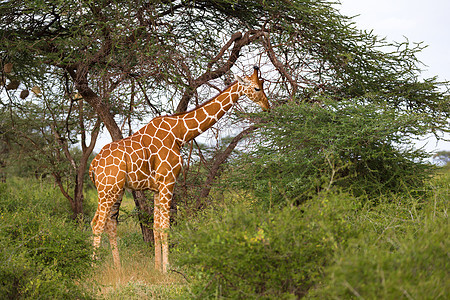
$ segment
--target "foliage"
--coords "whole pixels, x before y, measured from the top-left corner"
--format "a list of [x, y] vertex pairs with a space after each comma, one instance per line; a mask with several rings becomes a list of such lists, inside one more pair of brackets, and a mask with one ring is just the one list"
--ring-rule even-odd
[[[6, 76], [8, 81], [18, 80], [27, 89], [34, 85], [42, 86], [46, 76], [58, 68], [64, 75], [65, 81], [58, 83], [61, 91], [65, 85], [77, 90], [99, 115], [114, 138], [112, 127], [119, 129], [119, 124], [112, 125], [117, 114], [123, 117], [122, 129], [130, 118], [143, 119], [143, 115], [158, 115], [162, 113], [185, 110], [190, 102], [200, 103], [210, 97], [213, 89], [220, 89], [230, 81], [231, 72], [246, 71], [251, 64], [259, 64], [271, 83], [268, 87], [270, 98], [282, 102], [296, 97], [314, 103], [318, 95], [328, 95], [338, 100], [365, 95], [372, 92], [382, 93], [394, 106], [410, 108], [435, 115], [436, 129], [442, 126], [441, 112], [449, 113], [444, 94], [440, 89], [446, 85], [434, 79], [418, 80], [419, 64], [415, 55], [425, 47], [408, 42], [390, 43], [369, 32], [358, 30], [349, 18], [339, 13], [338, 5], [328, 0], [265, 1], [233, 0], [207, 1], [127, 1], [116, 2], [42, 1], [29, 0], [20, 2], [4, 0], [0, 7], [0, 51], [3, 65], [13, 64], [13, 72]], [[237, 61], [238, 57], [249, 57], [248, 61]]]
[[0, 183], [0, 257], [0, 298], [24, 299], [33, 298], [45, 299], [64, 298], [82, 299], [89, 298], [89, 294], [85, 291], [79, 281], [86, 276], [91, 268], [91, 259], [92, 251], [88, 231], [83, 231], [81, 225], [77, 226], [69, 220], [70, 210], [67, 203], [55, 189], [50, 187], [47, 183], [21, 179], [8, 179], [7, 183]]
[[316, 299], [344, 299], [354, 297], [369, 299], [427, 298], [438, 299], [448, 293], [448, 221], [449, 176], [435, 181], [429, 196], [413, 198], [403, 194], [380, 197], [376, 204], [342, 193], [323, 193], [298, 206], [274, 208], [268, 212], [259, 206], [238, 205], [232, 208], [224, 207], [210, 210], [196, 220], [175, 228], [174, 233], [177, 243], [177, 262], [188, 275], [191, 282], [185, 297], [207, 299], [223, 297], [237, 299], [292, 299], [305, 296]]
[[450, 292], [450, 287], [448, 283], [449, 273], [449, 263], [448, 258], [449, 252], [448, 201], [450, 194], [450, 172], [445, 175], [436, 179], [431, 187], [433, 191], [432, 196], [422, 199], [416, 199], [404, 197], [396, 197], [392, 199], [386, 199], [377, 206], [359, 214], [356, 223], [355, 235], [348, 241], [347, 246], [336, 251], [334, 259], [324, 271], [326, 275], [319, 285], [312, 291], [308, 298], [317, 299], [344, 299], [354, 297], [368, 299], [445, 299]]
[[[65, 118], [64, 114], [67, 109], [64, 102], [52, 103], [54, 106], [50, 108], [47, 104], [36, 101], [22, 102], [20, 106], [7, 110], [4, 108], [0, 113], [1, 119], [0, 124], [1, 136], [0, 143], [6, 146], [8, 150], [3, 152], [2, 158], [5, 162], [5, 169], [9, 176], [16, 176], [29, 177], [34, 176], [39, 177], [48, 175], [54, 173], [59, 173], [64, 174], [63, 179], [68, 179], [71, 169], [68, 161], [64, 159], [63, 149], [58, 144], [53, 135], [51, 126], [58, 122], [59, 128], [65, 128]], [[52, 116], [58, 116], [59, 120], [52, 120]]]
[[[32, 97], [28, 99], [20, 99], [13, 93], [8, 94], [10, 102], [8, 106], [0, 106], [0, 158], [3, 176], [42, 177], [49, 175], [53, 176], [61, 191], [71, 204], [75, 219], [83, 214], [83, 197], [82, 193], [88, 158], [92, 151], [96, 141], [100, 123], [94, 116], [88, 105], [83, 105], [83, 99], [74, 99], [71, 95], [72, 90], [68, 83], [64, 85], [65, 80], [61, 71], [56, 70], [46, 74], [47, 81], [43, 84], [39, 97]], [[89, 144], [86, 143], [86, 132], [90, 135], [91, 140]]]
[[[221, 77], [233, 67], [239, 54], [249, 54], [254, 62], [266, 64], [273, 70], [274, 81], [279, 79], [284, 83], [273, 87], [278, 98], [296, 96], [310, 100], [317, 92], [330, 94], [338, 98], [362, 95], [369, 91], [397, 92], [396, 102], [417, 103], [416, 108], [422, 110], [433, 107], [435, 79], [422, 82], [415, 82], [418, 65], [415, 55], [424, 46], [407, 43], [388, 43], [369, 32], [363, 32], [355, 28], [350, 19], [340, 14], [333, 2], [325, 0], [289, 1], [244, 1], [238, 0], [202, 1], [124, 1], [118, 2], [38, 1], [29, 0], [21, 2], [5, 1], [1, 3], [0, 32], [2, 59], [15, 65], [16, 73], [15, 78], [28, 81], [50, 66], [74, 71], [83, 66], [82, 72], [89, 72], [92, 88], [99, 95], [110, 92], [120, 85], [130, 87], [134, 77], [156, 96], [164, 95], [173, 100], [174, 93], [188, 100], [194, 96], [196, 89], [207, 81]], [[131, 94], [122, 89], [107, 99], [114, 110], [126, 114], [132, 114], [121, 96]], [[156, 102], [149, 109], [169, 109], [154, 96], [148, 99]], [[198, 93], [200, 97], [210, 97], [202, 93]], [[268, 53], [263, 59], [261, 53]]]
[[[258, 64], [267, 80], [266, 89], [271, 100], [277, 104], [299, 99], [309, 103], [321, 102], [324, 95], [338, 101], [375, 94], [400, 111], [406, 109], [431, 116], [428, 120], [434, 131], [447, 130], [449, 113], [447, 85], [434, 78], [419, 79], [420, 64], [415, 55], [425, 46], [408, 42], [390, 43], [369, 32], [358, 30], [349, 18], [342, 15], [337, 4], [327, 0], [263, 1], [239, 0], [195, 1], [72, 1], [3, 1], [0, 5], [0, 53], [2, 72], [1, 105], [10, 108], [20, 104], [19, 90], [41, 87], [42, 95], [54, 93], [66, 104], [50, 108], [61, 114], [69, 110], [76, 92], [101, 119], [115, 141], [123, 137], [126, 126], [132, 132], [132, 125], [141, 124], [152, 116], [186, 110], [190, 104], [201, 103], [229, 83], [233, 73], [247, 73], [251, 64]], [[193, 178], [200, 194], [209, 192], [210, 179], [217, 174], [213, 172], [204, 179], [193, 174], [184, 174]], [[226, 159], [214, 155], [207, 166]], [[12, 82], [20, 83], [16, 89], [5, 88]], [[58, 74], [58, 80], [49, 80], [54, 74]], [[243, 126], [241, 121], [232, 130]], [[56, 86], [50, 87], [48, 81]]]
[[268, 212], [259, 207], [246, 208], [239, 204], [231, 208], [212, 209], [195, 222], [190, 222], [177, 228], [174, 234], [178, 245], [178, 264], [188, 267], [187, 271], [193, 281], [191, 291], [193, 297], [205, 299], [221, 297], [244, 299], [274, 298], [278, 297], [285, 298], [303, 296], [321, 275], [324, 267], [343, 237], [341, 227], [346, 227], [345, 211], [349, 206], [332, 207], [336, 211], [326, 210], [326, 200], [314, 204], [306, 210], [302, 207], [277, 209], [276, 211]]
[[357, 195], [367, 195], [372, 197], [393, 192], [409, 191], [420, 188], [433, 168], [423, 160], [427, 154], [408, 145], [410, 136], [426, 133], [428, 116], [410, 111], [399, 111], [384, 103], [377, 103], [372, 99], [362, 99], [358, 101], [324, 101], [322, 105], [313, 105], [302, 103], [287, 104], [276, 108], [270, 115], [261, 114], [257, 141], [247, 154], [243, 153], [240, 159], [234, 161], [238, 172], [231, 178], [238, 187], [247, 189], [268, 204], [301, 202], [320, 191], [337, 187]]

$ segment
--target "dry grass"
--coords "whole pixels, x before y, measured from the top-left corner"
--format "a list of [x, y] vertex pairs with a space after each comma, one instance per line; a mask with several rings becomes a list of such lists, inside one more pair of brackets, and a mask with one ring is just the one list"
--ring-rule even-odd
[[[154, 269], [154, 258], [153, 249], [143, 242], [142, 239], [139, 225], [131, 218], [127, 218], [124, 222], [119, 223], [118, 232], [118, 238], [119, 250], [121, 257], [122, 268], [118, 271], [114, 266], [108, 240], [106, 234], [102, 238], [102, 243], [101, 247], [106, 251], [106, 255], [98, 266], [97, 270], [91, 281], [96, 288], [95, 294], [100, 299], [171, 299], [176, 298], [185, 286], [186, 282], [182, 275], [172, 272], [164, 274]], [[133, 200], [125, 197], [121, 207], [126, 210], [130, 211], [134, 205]]]
[[109, 259], [99, 266], [98, 271], [93, 279], [98, 289], [97, 296], [102, 299], [166, 299], [171, 295], [176, 295], [182, 289], [185, 282], [181, 275], [175, 273], [163, 274], [155, 270], [153, 264], [153, 256], [146, 256], [134, 253], [132, 256], [127, 255], [123, 255], [121, 270], [117, 270], [114, 266], [111, 259]]

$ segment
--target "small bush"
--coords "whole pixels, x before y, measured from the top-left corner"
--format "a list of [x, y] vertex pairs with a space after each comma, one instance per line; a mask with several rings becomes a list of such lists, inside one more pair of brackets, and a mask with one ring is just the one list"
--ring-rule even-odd
[[376, 242], [376, 238], [367, 243], [356, 243], [339, 255], [339, 259], [328, 269], [325, 283], [311, 294], [310, 298], [327, 299], [348, 299], [354, 297], [360, 297], [366, 299], [445, 299], [450, 292], [448, 279], [450, 265], [448, 259], [448, 250], [450, 245], [447, 241], [450, 233], [448, 229], [448, 223], [440, 221], [431, 225], [426, 225], [416, 233], [408, 231], [405, 236], [395, 235], [396, 239], [389, 242]]
[[225, 297], [242, 299], [279, 298], [295, 298], [305, 295], [309, 289], [322, 275], [323, 269], [350, 227], [345, 215], [353, 212], [352, 203], [347, 202], [342, 206], [333, 205], [331, 211], [328, 199], [323, 198], [316, 202], [311, 202], [312, 207], [288, 207], [270, 212], [257, 208], [247, 210], [241, 205], [221, 210], [210, 210], [202, 220], [194, 224], [190, 223], [176, 229], [174, 234], [178, 245], [178, 263], [182, 266], [188, 266], [188, 271], [194, 280], [190, 296], [201, 298]]
[[89, 297], [78, 282], [91, 270], [91, 258], [92, 250], [89, 232], [84, 231], [70, 220], [70, 208], [63, 204], [65, 200], [61, 195], [47, 184], [15, 179], [14, 181], [0, 184], [0, 221], [0, 298], [9, 298], [13, 299], [32, 298], [38, 299], [73, 298], [83, 299]]
[[352, 298], [377, 299], [446, 299], [450, 291], [450, 287], [448, 279], [450, 274], [449, 253], [450, 246], [448, 238], [450, 231], [448, 225], [448, 218], [449, 180], [445, 181], [439, 179], [435, 182], [439, 187], [431, 198], [418, 200], [404, 197], [385, 199], [376, 206], [366, 210], [359, 216], [355, 223], [355, 236], [349, 239], [346, 246], [342, 247], [336, 252], [332, 263], [327, 266], [324, 271], [326, 275], [322, 281], [308, 296], [315, 299], [347, 299]]

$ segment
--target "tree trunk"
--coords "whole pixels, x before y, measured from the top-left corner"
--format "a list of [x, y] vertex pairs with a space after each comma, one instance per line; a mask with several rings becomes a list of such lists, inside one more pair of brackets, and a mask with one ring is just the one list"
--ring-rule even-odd
[[[93, 149], [95, 142], [92, 146], [87, 148], [83, 147], [83, 154], [78, 167], [76, 170], [77, 173], [75, 182], [73, 202], [73, 219], [78, 220], [83, 214], [84, 192], [83, 194], [84, 184], [84, 175], [86, 171], [88, 159]], [[97, 136], [95, 133], [94, 138], [95, 136], [95, 140]]]
[[72, 203], [72, 209], [73, 213], [72, 217], [73, 219], [78, 221], [83, 215], [83, 206], [84, 198], [83, 189], [84, 185], [83, 176], [85, 170], [84, 169], [80, 177], [80, 173], [82, 168], [80, 167], [77, 171], [74, 190], [74, 195]]
[[140, 222], [141, 231], [145, 242], [154, 243], [153, 226], [152, 228], [153, 218], [153, 207], [151, 206], [143, 191], [133, 191], [132, 193], [135, 203], [135, 204], [139, 211], [138, 217]]

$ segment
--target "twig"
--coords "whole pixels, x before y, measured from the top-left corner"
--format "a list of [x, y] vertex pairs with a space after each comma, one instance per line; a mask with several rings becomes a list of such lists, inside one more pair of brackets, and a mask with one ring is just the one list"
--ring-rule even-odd
[[181, 275], [182, 275], [187, 282], [190, 283], [190, 282], [186, 276], [181, 272], [174, 269], [169, 269], [169, 271], [180, 274]]

